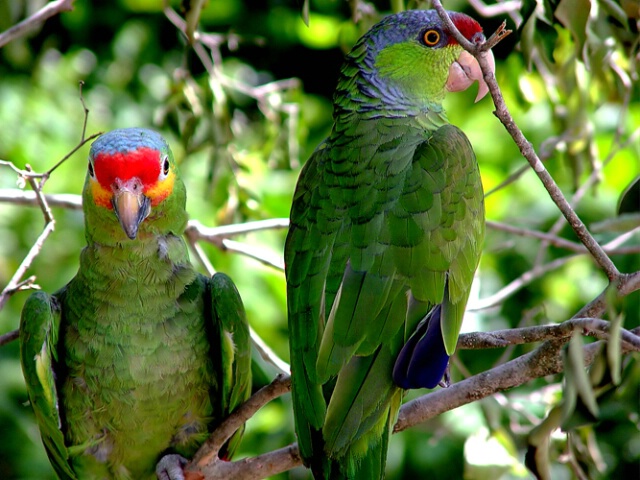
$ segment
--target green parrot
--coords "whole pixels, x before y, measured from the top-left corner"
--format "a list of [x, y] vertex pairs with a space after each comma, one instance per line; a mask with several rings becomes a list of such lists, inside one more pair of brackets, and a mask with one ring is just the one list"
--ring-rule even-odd
[[[157, 132], [139, 128], [114, 130], [99, 137], [91, 146], [83, 198], [87, 245], [81, 252], [78, 274], [64, 287], [52, 295], [41, 292], [30, 295], [23, 309], [20, 327], [21, 361], [29, 396], [49, 459], [60, 479], [155, 479], [161, 479], [182, 480], [184, 457], [191, 457], [216, 425], [247, 399], [251, 392], [250, 339], [242, 301], [232, 281], [221, 272], [209, 278], [197, 273], [189, 260], [187, 248], [182, 236], [188, 218], [185, 209], [186, 191], [169, 146]], [[231, 456], [243, 433], [238, 430], [223, 455]]]
[[[406, 388], [433, 388], [440, 383], [455, 348], [484, 236], [484, 210], [481, 177], [472, 147], [462, 131], [448, 123], [442, 104], [446, 91], [462, 90], [479, 80], [479, 100], [488, 90], [476, 59], [461, 48], [434, 11], [412, 10], [389, 16], [370, 29], [346, 56], [334, 96], [334, 125], [328, 138], [321, 143], [303, 167], [294, 195], [285, 250], [293, 403], [300, 453], [316, 479], [383, 479], [389, 438]], [[449, 17], [467, 39], [476, 42], [484, 39], [480, 25], [468, 16], [451, 12]]]

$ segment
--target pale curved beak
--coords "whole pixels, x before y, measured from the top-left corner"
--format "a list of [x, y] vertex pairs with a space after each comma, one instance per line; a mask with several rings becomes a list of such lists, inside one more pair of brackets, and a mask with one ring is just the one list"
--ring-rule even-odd
[[151, 207], [149, 198], [143, 194], [140, 181], [135, 178], [124, 183], [116, 179], [116, 184], [113, 186], [114, 194], [112, 198], [112, 204], [117, 217], [122, 228], [127, 236], [132, 240], [137, 237], [138, 229], [140, 224], [150, 213]]
[[[446, 84], [446, 89], [451, 92], [455, 92], [465, 90], [477, 80], [479, 84], [478, 93], [475, 100], [476, 103], [488, 93], [489, 89], [484, 80], [483, 75], [478, 62], [475, 57], [465, 50], [461, 53], [459, 57], [449, 68], [449, 75]], [[487, 58], [491, 68], [491, 72], [495, 74], [495, 60], [492, 52], [490, 49], [487, 53]]]

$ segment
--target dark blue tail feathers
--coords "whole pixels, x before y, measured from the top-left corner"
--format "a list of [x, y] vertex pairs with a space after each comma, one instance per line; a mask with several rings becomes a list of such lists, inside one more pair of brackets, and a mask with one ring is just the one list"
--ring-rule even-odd
[[441, 305], [436, 305], [418, 325], [415, 331], [401, 350], [396, 360], [393, 371], [393, 381], [402, 389], [435, 388], [441, 380], [448, 364], [449, 358], [445, 349], [441, 328]]

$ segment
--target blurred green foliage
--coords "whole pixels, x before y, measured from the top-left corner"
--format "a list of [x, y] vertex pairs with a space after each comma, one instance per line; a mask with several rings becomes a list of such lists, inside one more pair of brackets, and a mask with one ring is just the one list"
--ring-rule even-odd
[[[342, 56], [362, 32], [393, 7], [385, 1], [304, 0], [310, 11], [308, 28], [301, 19], [299, 3], [283, 1], [208, 0], [200, 17], [201, 44], [193, 50], [163, 13], [160, 1], [136, 0], [101, 2], [75, 1], [74, 10], [49, 19], [44, 25], [0, 49], [0, 158], [44, 172], [79, 143], [84, 118], [78, 84], [83, 81], [83, 97], [89, 111], [87, 134], [127, 126], [155, 127], [167, 137], [179, 162], [189, 190], [188, 207], [191, 217], [210, 226], [287, 216], [299, 168], [331, 127], [331, 97]], [[569, 199], [580, 191], [576, 209], [587, 226], [613, 220], [620, 196], [640, 173], [640, 88], [638, 84], [638, 0], [525, 0], [521, 5], [506, 1], [507, 12], [481, 20], [490, 34], [504, 18], [516, 32], [496, 47], [498, 82], [515, 119]], [[503, 479], [528, 477], [523, 464], [526, 436], [561, 399], [562, 376], [537, 380], [515, 390], [462, 407], [393, 437], [388, 460], [388, 479], [421, 478], [426, 472], [439, 479]], [[576, 464], [593, 478], [624, 478], [637, 472], [640, 453], [638, 405], [640, 373], [636, 355], [624, 358], [622, 385], [599, 398], [600, 421], [572, 431], [570, 439], [557, 429], [550, 437], [551, 478], [575, 479]], [[587, 255], [580, 255], [533, 279], [491, 308], [469, 312], [464, 329], [481, 331], [564, 321], [604, 290], [608, 280]], [[19, 368], [17, 341], [0, 348], [0, 471], [2, 479], [54, 479], [40, 441]], [[215, 268], [233, 276], [243, 297], [252, 326], [280, 357], [288, 359], [284, 274], [247, 257], [203, 245]], [[479, 159], [486, 192], [495, 189], [525, 164], [510, 136], [491, 114], [490, 99], [473, 105], [473, 91], [448, 96], [449, 119], [468, 134]], [[557, 247], [543, 247], [538, 239], [489, 229], [471, 308], [529, 271], [572, 254]], [[560, 215], [534, 173], [528, 167], [514, 181], [486, 197], [488, 219], [576, 240], [567, 224], [555, 225]], [[75, 274], [84, 238], [81, 212], [55, 208], [56, 229], [28, 272], [45, 291], [54, 292]], [[36, 208], [1, 203], [0, 208], [0, 287], [7, 283], [40, 232], [44, 220]], [[269, 404], [249, 422], [240, 455], [256, 455], [294, 441], [290, 400], [288, 395]], [[535, 348], [530, 345], [504, 350], [460, 351], [453, 379], [481, 371]], [[51, 175], [44, 192], [80, 193], [88, 150], [87, 144]], [[281, 255], [285, 232], [275, 230], [245, 235], [238, 240], [275, 258]], [[0, 30], [4, 30], [39, 8], [44, 2], [0, 0]], [[640, 271], [639, 238], [635, 232], [612, 258], [622, 272]], [[20, 310], [29, 292], [15, 293], [0, 314], [0, 335], [18, 327]], [[640, 323], [640, 295], [635, 291], [616, 306], [628, 329]], [[16, 188], [16, 174], [0, 166], [0, 189]], [[465, 1], [452, 0], [444, 6], [480, 17]], [[604, 225], [596, 237], [604, 244], [622, 233]], [[301, 467], [278, 478], [309, 478]], [[409, 0], [407, 7], [425, 6]]]

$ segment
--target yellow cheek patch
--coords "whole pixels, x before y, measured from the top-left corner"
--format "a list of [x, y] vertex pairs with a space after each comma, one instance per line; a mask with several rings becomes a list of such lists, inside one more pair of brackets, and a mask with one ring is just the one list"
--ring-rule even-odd
[[90, 187], [92, 196], [96, 205], [106, 208], [110, 210], [114, 208], [113, 207], [111, 202], [112, 196], [112, 192], [106, 189], [97, 181], [90, 177], [89, 176]]
[[162, 202], [165, 199], [172, 193], [175, 181], [175, 174], [173, 170], [170, 170], [166, 178], [157, 182], [152, 186], [145, 188], [145, 194], [151, 201], [151, 205], [155, 206]]

